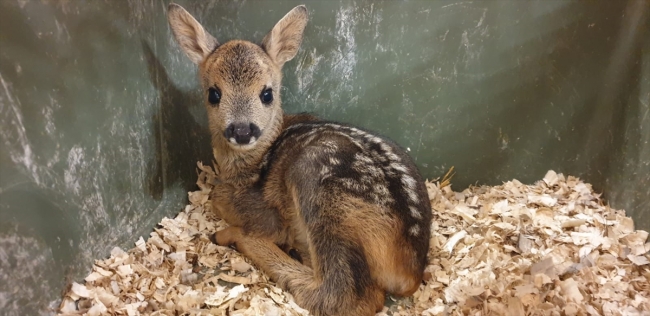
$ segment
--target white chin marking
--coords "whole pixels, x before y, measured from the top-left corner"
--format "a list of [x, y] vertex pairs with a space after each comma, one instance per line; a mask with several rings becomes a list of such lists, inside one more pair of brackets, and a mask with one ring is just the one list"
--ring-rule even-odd
[[247, 144], [238, 144], [234, 137], [232, 137], [228, 139], [228, 141], [239, 148], [250, 148], [250, 146], [254, 144], [257, 140], [257, 138], [255, 137], [251, 137], [251, 138]]

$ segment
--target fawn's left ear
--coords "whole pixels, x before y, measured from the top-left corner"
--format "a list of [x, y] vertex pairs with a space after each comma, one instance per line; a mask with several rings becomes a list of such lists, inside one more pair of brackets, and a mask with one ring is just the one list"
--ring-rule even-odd
[[168, 6], [168, 20], [176, 40], [190, 60], [196, 64], [201, 62], [218, 46], [218, 42], [213, 36], [206, 32], [200, 23], [180, 5], [172, 3]]
[[294, 58], [298, 51], [303, 37], [303, 33], [308, 20], [308, 13], [307, 9], [303, 4], [294, 8], [283, 17], [263, 39], [261, 46], [276, 64], [280, 67], [286, 62]]

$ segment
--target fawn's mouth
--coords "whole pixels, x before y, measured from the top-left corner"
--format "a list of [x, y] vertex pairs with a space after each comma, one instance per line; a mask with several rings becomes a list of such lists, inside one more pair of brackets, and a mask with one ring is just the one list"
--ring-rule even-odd
[[256, 137], [251, 137], [248, 143], [242, 143], [233, 138], [227, 140], [228, 145], [233, 149], [239, 151], [247, 151], [252, 149], [256, 146], [258, 142], [258, 138]]
[[247, 141], [249, 142], [245, 143], [241, 142], [241, 140], [239, 141], [233, 137], [229, 138], [228, 141], [231, 145], [241, 148], [241, 147], [245, 147], [253, 145], [257, 142], [257, 138], [254, 136], [253, 136]]

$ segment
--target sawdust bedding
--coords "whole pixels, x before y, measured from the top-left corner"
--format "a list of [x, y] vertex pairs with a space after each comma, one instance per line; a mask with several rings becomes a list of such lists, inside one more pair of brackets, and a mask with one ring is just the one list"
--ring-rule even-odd
[[[472, 187], [456, 193], [443, 181], [428, 182], [427, 186], [434, 213], [428, 265], [424, 282], [412, 297], [397, 299], [389, 298], [381, 315], [650, 315], [650, 272], [648, 232], [633, 229], [635, 224], [623, 211], [610, 208], [590, 186], [577, 178], [549, 171], [544, 178], [533, 185], [525, 185], [515, 180], [496, 186]], [[198, 191], [189, 192], [189, 204], [174, 218], [164, 218], [146, 241], [141, 236], [135, 243], [135, 247], [127, 251], [115, 247], [108, 259], [96, 261], [90, 274], [80, 283], [72, 283], [59, 308], [60, 315], [309, 315], [297, 305], [290, 294], [280, 289], [244, 257], [230, 248], [217, 246], [210, 242], [208, 235], [228, 225], [210, 212], [209, 192], [216, 180], [212, 168], [199, 164]]]

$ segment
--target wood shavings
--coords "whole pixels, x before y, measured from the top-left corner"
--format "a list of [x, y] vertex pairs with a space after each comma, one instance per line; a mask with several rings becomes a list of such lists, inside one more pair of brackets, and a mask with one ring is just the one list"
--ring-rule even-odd
[[87, 288], [83, 285], [77, 283], [73, 283], [72, 286], [71, 291], [75, 296], [83, 298], [87, 298], [90, 297], [90, 293]]
[[[622, 211], [607, 207], [589, 185], [576, 178], [550, 171], [534, 185], [525, 185], [515, 180], [496, 186], [471, 187], [461, 192], [454, 192], [449, 185], [449, 173], [444, 183], [427, 183], [434, 215], [428, 265], [425, 271], [425, 281], [412, 297], [397, 299], [389, 297], [387, 305], [379, 315], [647, 315], [650, 310], [650, 245], [647, 232], [635, 230], [633, 221]], [[198, 191], [188, 193], [190, 203], [175, 218], [164, 218], [147, 239], [140, 237], [129, 251], [113, 248], [110, 258], [97, 261], [83, 284], [73, 283], [59, 305], [59, 315], [307, 315], [307, 311], [297, 305], [290, 294], [281, 290], [243, 256], [234, 250], [212, 244], [207, 236], [228, 225], [213, 216], [209, 194], [217, 179], [212, 169], [199, 163]]]
[[174, 218], [164, 218], [146, 241], [141, 237], [136, 241], [132, 249], [125, 251], [117, 247], [113, 249], [108, 259], [96, 261], [84, 284], [73, 283], [59, 307], [59, 315], [180, 315], [257, 315], [266, 313], [288, 315], [307, 315], [306, 311], [295, 304], [291, 296], [273, 285], [259, 270], [240, 254], [232, 249], [215, 245], [209, 239], [209, 235], [228, 226], [225, 222], [214, 217], [210, 204], [209, 195], [213, 186], [216, 182], [214, 173], [211, 168], [199, 164], [200, 174], [197, 183], [200, 190], [188, 193], [190, 204]]
[[607, 207], [589, 185], [576, 178], [549, 171], [542, 180], [532, 185], [525, 185], [515, 180], [496, 186], [473, 187], [458, 193], [434, 183], [427, 183], [434, 213], [428, 271], [432, 276], [415, 294], [413, 303], [404, 303], [402, 310], [391, 308], [394, 314], [451, 315], [650, 315], [650, 266], [647, 242], [648, 232], [635, 230], [633, 222], [624, 212]]

